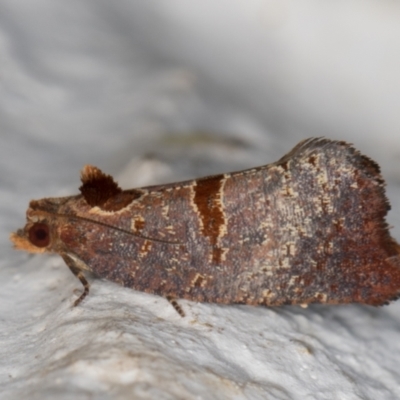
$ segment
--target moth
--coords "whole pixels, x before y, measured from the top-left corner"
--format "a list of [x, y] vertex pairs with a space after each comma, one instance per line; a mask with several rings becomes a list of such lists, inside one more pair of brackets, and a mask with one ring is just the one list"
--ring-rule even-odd
[[35, 253], [58, 253], [84, 286], [84, 291], [73, 305], [78, 305], [89, 292], [89, 285], [84, 275], [85, 270], [126, 287], [166, 297], [183, 316], [178, 299], [215, 303], [275, 306], [290, 304], [305, 305], [311, 303], [343, 304], [355, 302], [377, 306], [386, 304], [400, 295], [400, 247], [390, 235], [385, 217], [390, 207], [384, 192], [384, 182], [377, 164], [345, 142], [318, 138], [303, 141], [277, 162], [256, 168], [176, 183], [126, 190], [122, 190], [113, 179], [94, 166], [86, 165], [81, 172], [80, 195], [30, 201], [25, 227], [10, 235], [15, 248]]

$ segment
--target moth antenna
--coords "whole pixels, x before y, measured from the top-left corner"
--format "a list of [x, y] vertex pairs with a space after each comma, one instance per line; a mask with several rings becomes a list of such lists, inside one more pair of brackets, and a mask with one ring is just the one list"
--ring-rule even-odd
[[89, 218], [85, 218], [80, 216], [76, 216], [60, 214], [56, 214], [57, 216], [62, 217], [69, 219], [77, 219], [107, 227], [127, 234], [133, 236], [146, 240], [162, 243], [174, 245], [180, 245], [185, 244], [182, 242], [178, 242], [166, 240], [155, 238], [149, 237], [136, 233], [117, 227], [99, 221], [93, 220]]

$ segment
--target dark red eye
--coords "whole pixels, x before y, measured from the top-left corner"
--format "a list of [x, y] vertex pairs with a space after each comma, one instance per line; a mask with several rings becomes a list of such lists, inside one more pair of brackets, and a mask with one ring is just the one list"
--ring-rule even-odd
[[37, 247], [46, 247], [50, 242], [50, 233], [48, 225], [43, 223], [36, 223], [30, 228], [28, 233], [29, 235], [29, 239], [32, 244]]

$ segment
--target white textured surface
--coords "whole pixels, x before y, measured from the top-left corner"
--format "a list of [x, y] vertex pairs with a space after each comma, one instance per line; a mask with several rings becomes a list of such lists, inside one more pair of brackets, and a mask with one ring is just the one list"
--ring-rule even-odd
[[156, 399], [394, 399], [400, 398], [400, 303], [377, 309], [361, 306], [256, 308], [241, 306], [220, 306], [181, 302], [188, 316], [182, 319], [164, 299], [127, 290], [111, 283], [93, 279], [90, 295], [81, 306], [71, 309], [75, 289], [82, 288], [58, 257], [32, 256], [12, 251], [7, 234], [22, 226], [29, 199], [77, 193], [79, 168], [90, 162], [120, 177], [125, 187], [185, 178], [275, 161], [302, 138], [321, 135], [348, 140], [382, 165], [393, 210], [389, 217], [394, 236], [400, 240], [400, 2], [344, 1], [331, 2], [286, 0], [210, 1], [199, 0], [137, 1], [43, 1], [0, 0], [0, 200], [1, 223], [0, 304], [0, 399], [113, 399], [117, 398]]

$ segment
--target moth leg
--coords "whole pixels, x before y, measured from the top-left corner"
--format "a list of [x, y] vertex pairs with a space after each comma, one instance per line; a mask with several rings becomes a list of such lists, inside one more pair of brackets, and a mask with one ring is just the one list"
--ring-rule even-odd
[[183, 310], [175, 298], [171, 296], [167, 296], [166, 298], [178, 313], [181, 317], [185, 317], [185, 314]]
[[84, 298], [88, 295], [89, 291], [89, 284], [84, 275], [82, 271], [77, 267], [72, 259], [66, 256], [62, 256], [65, 262], [73, 274], [79, 279], [82, 284], [84, 288], [83, 292], [80, 296], [74, 303], [74, 307], [75, 307], [81, 303]]

